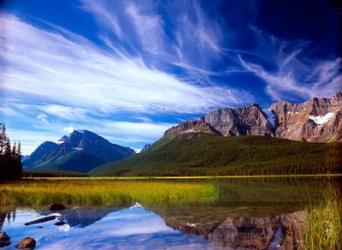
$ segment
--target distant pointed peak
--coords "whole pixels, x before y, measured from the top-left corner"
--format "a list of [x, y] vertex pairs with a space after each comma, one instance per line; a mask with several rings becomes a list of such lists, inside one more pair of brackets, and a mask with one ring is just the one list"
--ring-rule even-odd
[[74, 130], [73, 133], [82, 134], [95, 134], [95, 133], [88, 130], [83, 130], [85, 129], [81, 130]]
[[65, 142], [68, 138], [69, 137], [65, 135], [59, 139], [57, 143], [60, 144], [65, 143]]
[[79, 135], [91, 133], [90, 131], [86, 130], [73, 130], [70, 134], [70, 136], [75, 135]]

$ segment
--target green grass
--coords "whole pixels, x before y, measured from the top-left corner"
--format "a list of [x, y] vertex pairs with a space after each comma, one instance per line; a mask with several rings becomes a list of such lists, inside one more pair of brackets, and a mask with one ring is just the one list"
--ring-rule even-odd
[[150, 150], [123, 160], [100, 166], [88, 173], [95, 176], [206, 176], [229, 175], [268, 175], [309, 174], [342, 173], [342, 143], [311, 143], [290, 141], [276, 138], [251, 136], [235, 137], [226, 137], [202, 134], [188, 134], [172, 138], [164, 138], [155, 143]]
[[130, 179], [126, 180], [118, 180], [91, 178], [71, 178], [30, 179], [16, 182], [0, 184], [0, 205], [37, 206], [48, 205], [55, 202], [72, 205], [101, 206], [105, 205], [114, 206], [123, 206], [130, 205], [135, 202], [139, 202], [147, 206], [162, 206], [205, 205], [230, 205], [247, 204], [270, 205], [280, 203], [289, 204], [294, 203], [302, 205], [312, 200], [318, 200], [322, 198], [320, 190], [324, 188], [326, 184], [324, 180], [319, 178], [315, 179], [288, 178], [282, 179], [276, 178], [259, 179], [252, 178], [207, 180], [199, 179], [164, 180], [134, 180]]
[[61, 203], [67, 205], [100, 206], [126, 206], [136, 202], [157, 205], [169, 206], [167, 205], [209, 204], [215, 202], [218, 198], [218, 190], [214, 184], [206, 183], [178, 183], [126, 181], [67, 181], [21, 181], [23, 182], [9, 183], [0, 185], [0, 205], [13, 205], [37, 207], [47, 205], [54, 203]]
[[324, 199], [318, 204], [311, 206], [307, 208], [307, 216], [308, 224], [304, 233], [304, 240], [303, 249], [312, 250], [325, 250], [342, 249], [342, 206], [341, 197], [335, 189], [329, 188], [325, 190]]

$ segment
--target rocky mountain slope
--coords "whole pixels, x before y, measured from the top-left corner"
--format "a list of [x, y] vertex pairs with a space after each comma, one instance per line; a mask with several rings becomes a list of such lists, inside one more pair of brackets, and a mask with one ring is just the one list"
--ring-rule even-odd
[[297, 104], [286, 102], [280, 102], [272, 104], [271, 108], [276, 115], [276, 125], [274, 129], [277, 137], [285, 138], [293, 140], [302, 140], [312, 142], [342, 141], [342, 93], [338, 93], [331, 98], [314, 98], [303, 103]]
[[63, 136], [57, 143], [51, 142], [44, 142], [28, 157], [23, 160], [23, 164], [25, 169], [41, 171], [66, 171], [87, 172], [98, 165], [109, 162], [119, 160], [134, 154], [132, 149], [114, 144], [111, 143], [102, 137], [96, 134], [86, 130], [79, 131], [75, 130], [68, 136]]
[[338, 93], [331, 98], [314, 98], [303, 103], [278, 102], [271, 105], [271, 115], [267, 115], [259, 105], [254, 104], [247, 107], [234, 109], [230, 108], [222, 108], [211, 112], [197, 120], [184, 122], [167, 130], [163, 136], [170, 137], [186, 133], [197, 133], [218, 134], [224, 136], [239, 136], [246, 135], [273, 136], [281, 138], [300, 141], [317, 142], [321, 142], [342, 141], [342, 93]]

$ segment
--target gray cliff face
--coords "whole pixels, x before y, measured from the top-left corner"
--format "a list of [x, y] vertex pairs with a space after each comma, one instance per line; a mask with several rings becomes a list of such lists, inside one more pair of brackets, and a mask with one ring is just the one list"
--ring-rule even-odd
[[175, 136], [181, 134], [194, 133], [198, 133], [217, 134], [221, 134], [218, 132], [208, 124], [200, 120], [195, 120], [193, 121], [188, 121], [184, 122], [165, 131], [164, 136], [166, 137], [170, 137]]
[[218, 131], [224, 136], [258, 135], [260, 136], [269, 135], [267, 136], [273, 135], [273, 129], [271, 124], [268, 120], [266, 114], [262, 110], [259, 105], [254, 104], [244, 108], [232, 109], [228, 108], [220, 109], [211, 112], [206, 115], [202, 119], [205, 123], [209, 124]]
[[301, 140], [311, 142], [319, 142], [342, 141], [342, 93], [338, 93], [331, 98], [314, 98], [303, 103], [298, 104], [286, 102], [280, 102], [272, 104], [271, 108], [276, 115], [275, 134], [278, 137], [293, 140]]
[[270, 136], [273, 135], [273, 129], [271, 124], [268, 120], [266, 114], [262, 110], [258, 104], [254, 104], [247, 107], [234, 109], [228, 108], [224, 108], [213, 111], [204, 116], [199, 120], [187, 121], [169, 129], [165, 132], [164, 136], [168, 137], [188, 133], [203, 133], [227, 136], [256, 135], [266, 135]]
[[[272, 115], [267, 116], [258, 104], [253, 104], [247, 107], [234, 109], [230, 108], [221, 108], [211, 112], [204, 116], [199, 120], [187, 121], [169, 129], [165, 132], [164, 136], [168, 137], [188, 133], [201, 133], [216, 134], [224, 136], [241, 136], [245, 135], [262, 136], [273, 136], [286, 139], [313, 142], [319, 142], [342, 141], [342, 93], [338, 93], [330, 98], [314, 98], [303, 103], [280, 102], [272, 104], [271, 109]], [[269, 122], [274, 118], [275, 122]]]

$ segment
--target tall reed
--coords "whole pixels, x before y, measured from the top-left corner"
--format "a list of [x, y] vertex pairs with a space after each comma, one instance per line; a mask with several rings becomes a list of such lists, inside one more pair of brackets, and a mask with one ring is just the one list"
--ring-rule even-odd
[[307, 210], [307, 214], [308, 224], [304, 233], [304, 238], [303, 249], [310, 250], [327, 250], [342, 249], [342, 219], [341, 215], [342, 209], [342, 204], [340, 194], [336, 190], [330, 187], [325, 190], [323, 195], [324, 199], [317, 205], [313, 206], [309, 206]]

